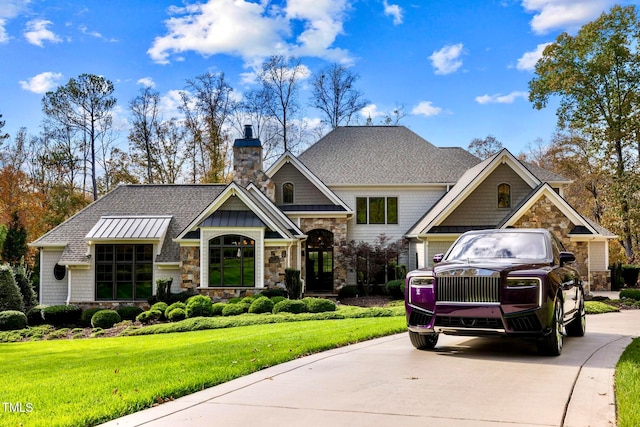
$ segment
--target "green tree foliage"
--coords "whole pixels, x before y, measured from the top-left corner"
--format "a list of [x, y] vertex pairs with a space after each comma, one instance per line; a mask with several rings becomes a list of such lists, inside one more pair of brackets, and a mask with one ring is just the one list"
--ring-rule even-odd
[[101, 76], [89, 74], [82, 74], [77, 78], [71, 78], [66, 85], [60, 87], [54, 92], [47, 92], [42, 100], [43, 111], [49, 118], [63, 127], [78, 130], [83, 137], [85, 160], [90, 173], [93, 198], [96, 201], [98, 197], [97, 168], [99, 149], [97, 145], [99, 141], [111, 127], [112, 123], [111, 111], [116, 106], [116, 98], [111, 96], [114, 90], [112, 82]]
[[8, 265], [0, 265], [0, 311], [14, 310], [22, 312], [24, 311], [24, 306], [20, 290], [15, 281], [12, 268]]
[[555, 42], [545, 48], [542, 58], [538, 62], [535, 69], [536, 77], [529, 82], [530, 93], [529, 98], [535, 108], [540, 109], [546, 107], [551, 97], [557, 95], [561, 100], [557, 110], [558, 124], [561, 129], [570, 129], [579, 133], [590, 141], [590, 154], [600, 159], [603, 169], [609, 173], [612, 215], [617, 217], [617, 221], [612, 221], [613, 231], [620, 235], [628, 262], [635, 260], [638, 242], [638, 192], [640, 185], [638, 170], [640, 127], [640, 54], [637, 49], [640, 38], [640, 27], [635, 6], [622, 7], [617, 6], [581, 28], [575, 36], [564, 33], [558, 36]]
[[27, 240], [27, 233], [24, 226], [23, 226], [19, 217], [18, 213], [14, 211], [12, 214], [11, 221], [7, 230], [6, 236], [3, 244], [1, 254], [4, 261], [12, 264], [16, 264], [20, 262], [20, 260], [24, 258], [28, 251]]
[[14, 273], [14, 277], [20, 291], [23, 300], [25, 313], [27, 312], [32, 308], [38, 304], [38, 302], [31, 280], [31, 273], [28, 269], [23, 257], [18, 265], [13, 266]]

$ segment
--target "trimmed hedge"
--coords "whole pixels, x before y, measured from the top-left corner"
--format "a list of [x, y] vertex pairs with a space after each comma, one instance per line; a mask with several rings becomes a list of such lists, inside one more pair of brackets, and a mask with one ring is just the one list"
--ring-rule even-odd
[[137, 306], [121, 306], [116, 310], [117, 312], [120, 316], [122, 320], [131, 320], [131, 321], [135, 320], [138, 315], [144, 311], [143, 309]]
[[224, 308], [227, 304], [222, 302], [217, 302], [212, 305], [212, 310], [213, 316], [221, 316]]
[[327, 299], [321, 298], [315, 298], [307, 297], [302, 300], [306, 307], [306, 311], [310, 313], [317, 313], [335, 311], [337, 307], [333, 301]]
[[86, 327], [88, 327], [92, 326], [91, 322], [94, 314], [104, 309], [96, 306], [95, 308], [91, 308], [83, 310], [81, 316], [81, 324]]
[[108, 329], [112, 327], [117, 323], [123, 321], [117, 311], [113, 310], [100, 310], [93, 315], [91, 322], [92, 327], [97, 328]]
[[9, 310], [0, 312], [0, 331], [18, 330], [23, 329], [27, 327], [27, 317], [23, 312], [15, 310]]
[[55, 305], [46, 307], [42, 311], [45, 324], [46, 323], [56, 327], [63, 326], [76, 325], [80, 324], [80, 321], [82, 313], [82, 309], [76, 305]]
[[174, 322], [180, 321], [186, 319], [187, 317], [185, 309], [180, 307], [176, 307], [169, 311], [168, 310], [168, 315], [166, 316], [169, 321]]
[[159, 301], [161, 302], [157, 302], [150, 307], [150, 310], [157, 310], [161, 312], [162, 314], [162, 318], [164, 318], [165, 312], [168, 307], [168, 304], [165, 302]]
[[306, 305], [302, 300], [292, 300], [284, 300], [279, 302], [274, 305], [273, 312], [275, 314], [282, 312], [286, 312], [296, 314], [304, 313], [307, 310]]
[[169, 314], [175, 309], [179, 308], [183, 310], [186, 310], [186, 304], [182, 302], [176, 302], [171, 304], [165, 309], [164, 313], [164, 317], [169, 320]]
[[620, 291], [619, 298], [622, 299], [624, 298], [636, 300], [636, 301], [640, 301], [640, 289], [624, 289]]
[[393, 280], [386, 283], [386, 292], [392, 299], [396, 300], [400, 300], [404, 299], [404, 290], [405, 280]]
[[213, 316], [212, 302], [210, 298], [206, 296], [202, 295], [195, 295], [187, 300], [186, 307], [187, 318], [198, 317], [209, 317]]
[[222, 311], [222, 316], [233, 316], [242, 314], [247, 312], [248, 308], [246, 304], [245, 304], [241, 302], [239, 303], [226, 304]]
[[249, 313], [257, 314], [266, 313], [271, 313], [274, 306], [274, 302], [269, 298], [265, 296], [262, 296], [255, 299], [250, 306], [248, 310]]
[[163, 314], [160, 310], [154, 309], [152, 310], [145, 311], [139, 314], [136, 318], [136, 320], [142, 323], [150, 323], [153, 321], [160, 320]]
[[44, 324], [44, 319], [42, 309], [46, 307], [46, 305], [38, 305], [28, 310], [26, 314], [28, 325], [31, 326], [35, 326]]

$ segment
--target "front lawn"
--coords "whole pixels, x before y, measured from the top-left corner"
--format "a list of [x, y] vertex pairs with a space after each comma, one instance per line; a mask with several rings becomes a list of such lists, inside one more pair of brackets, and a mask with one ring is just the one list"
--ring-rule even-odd
[[0, 425], [51, 426], [85, 426], [98, 424], [151, 406], [156, 403], [189, 394], [301, 356], [377, 337], [405, 331], [406, 325], [404, 316], [357, 318], [267, 324], [191, 332], [110, 338], [24, 342], [0, 344], [0, 358], [4, 368], [0, 370], [1, 398], [5, 408], [0, 414]]
[[627, 347], [617, 364], [615, 378], [616, 401], [618, 424], [619, 427], [635, 427], [640, 426], [640, 401], [638, 397], [640, 396], [640, 339], [635, 339], [630, 346]]

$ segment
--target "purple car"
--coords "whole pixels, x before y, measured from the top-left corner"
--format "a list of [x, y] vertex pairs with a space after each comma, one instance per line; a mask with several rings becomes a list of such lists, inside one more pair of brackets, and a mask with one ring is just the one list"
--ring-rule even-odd
[[535, 339], [540, 352], [546, 355], [556, 356], [561, 354], [564, 336], [584, 336], [586, 328], [586, 318], [583, 287], [579, 274], [571, 265], [576, 256], [566, 251], [557, 237], [545, 229], [493, 229], [467, 232], [459, 237], [444, 256], [436, 254], [434, 268], [411, 271], [407, 276], [405, 294], [406, 316], [411, 343], [418, 349], [434, 349], [440, 333], [467, 336], [505, 336]]

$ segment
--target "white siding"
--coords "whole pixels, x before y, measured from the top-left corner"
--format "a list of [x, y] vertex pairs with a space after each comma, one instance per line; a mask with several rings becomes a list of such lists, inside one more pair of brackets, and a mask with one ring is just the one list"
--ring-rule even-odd
[[171, 287], [171, 293], [178, 293], [183, 291], [180, 286], [182, 279], [180, 269], [177, 265], [175, 268], [160, 268], [154, 263], [153, 276], [153, 294], [156, 295], [156, 282], [158, 279], [171, 278], [173, 279]]
[[70, 267], [68, 271], [71, 282], [71, 294], [70, 303], [76, 303], [95, 301], [95, 277], [93, 265], [90, 267]]
[[589, 243], [589, 271], [604, 271], [608, 269], [607, 248], [606, 242], [602, 241], [595, 241]]
[[445, 188], [438, 189], [434, 188], [429, 189], [411, 188], [386, 188], [382, 187], [378, 189], [358, 189], [354, 188], [346, 189], [333, 189], [337, 196], [356, 213], [356, 197], [398, 197], [398, 224], [356, 224], [355, 215], [348, 223], [348, 240], [362, 241], [373, 243], [382, 232], [395, 240], [400, 239], [441, 197], [445, 192]]
[[66, 303], [68, 285], [67, 281], [68, 277], [68, 272], [62, 280], [56, 280], [54, 276], [54, 267], [59, 260], [62, 254], [63, 250], [50, 250], [42, 249], [40, 253], [40, 286], [39, 303], [47, 305], [57, 305]]

